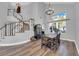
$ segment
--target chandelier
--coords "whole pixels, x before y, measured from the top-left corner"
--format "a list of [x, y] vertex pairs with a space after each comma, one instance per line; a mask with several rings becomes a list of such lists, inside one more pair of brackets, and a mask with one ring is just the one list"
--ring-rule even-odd
[[51, 8], [51, 5], [49, 1], [49, 7], [50, 8], [46, 9], [45, 14], [48, 15], [52, 15], [54, 13], [54, 9]]

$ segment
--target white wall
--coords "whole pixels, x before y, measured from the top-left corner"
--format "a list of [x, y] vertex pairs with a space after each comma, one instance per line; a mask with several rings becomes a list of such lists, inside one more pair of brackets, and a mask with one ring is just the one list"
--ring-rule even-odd
[[32, 17], [33, 11], [33, 4], [31, 2], [30, 4], [23, 6], [22, 7], [22, 13], [21, 13], [24, 19], [22, 20], [27, 20]]
[[4, 2], [0, 2], [0, 29], [3, 25], [4, 26], [5, 23], [9, 23], [7, 21], [7, 13], [8, 3]]
[[76, 24], [75, 27], [76, 31], [75, 29], [76, 37], [75, 39], [78, 50], [79, 52], [79, 10], [78, 6], [79, 8], [79, 3], [75, 3], [75, 14], [76, 12], [75, 18], [76, 16], [74, 23]]

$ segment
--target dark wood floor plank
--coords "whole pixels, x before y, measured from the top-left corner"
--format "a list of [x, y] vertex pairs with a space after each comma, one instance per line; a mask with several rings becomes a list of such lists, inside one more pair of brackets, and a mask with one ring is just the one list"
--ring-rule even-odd
[[48, 48], [43, 47], [42, 49], [41, 46], [41, 40], [36, 40], [38, 41], [31, 41], [27, 43], [19, 45], [13, 46], [4, 47], [0, 47], [0, 55], [3, 56], [77, 56], [78, 54], [76, 47], [74, 43], [74, 42], [69, 41], [61, 40], [61, 43], [57, 51], [54, 51]]
[[15, 55], [24, 51], [28, 49], [33, 47], [33, 49], [35, 44], [38, 45], [34, 42], [30, 42], [32, 43], [28, 42], [30, 43], [22, 45], [22, 47], [18, 49], [14, 50], [16, 51], [11, 51], [13, 52], [6, 54], [9, 55]]
[[34, 53], [35, 47], [38, 51], [37, 46], [39, 46], [39, 44], [36, 44], [35, 42], [35, 44], [28, 47], [23, 50], [22, 50], [14, 55], [25, 55], [31, 52], [32, 54], [32, 49]]

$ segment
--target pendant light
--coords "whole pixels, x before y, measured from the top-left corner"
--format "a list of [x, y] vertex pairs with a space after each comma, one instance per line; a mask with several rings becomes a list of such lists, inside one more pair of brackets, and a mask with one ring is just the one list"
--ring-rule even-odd
[[51, 8], [51, 4], [50, 1], [48, 6], [50, 7], [47, 9], [46, 8], [45, 14], [48, 15], [52, 15], [54, 13], [54, 9]]

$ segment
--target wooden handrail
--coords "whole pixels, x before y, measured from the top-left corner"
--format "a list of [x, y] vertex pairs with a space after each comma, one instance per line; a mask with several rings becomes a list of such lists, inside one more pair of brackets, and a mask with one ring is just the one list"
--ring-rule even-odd
[[1, 27], [0, 30], [4, 28], [5, 26], [5, 25]]
[[16, 13], [17, 14], [23, 19], [22, 15], [18, 13], [15, 12], [15, 9], [8, 9], [7, 15], [9, 15], [9, 11], [13, 10], [11, 11], [13, 11], [13, 16], [16, 18], [18, 18], [16, 19], [22, 22], [24, 21], [20, 19], [14, 14]]

